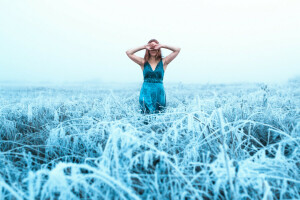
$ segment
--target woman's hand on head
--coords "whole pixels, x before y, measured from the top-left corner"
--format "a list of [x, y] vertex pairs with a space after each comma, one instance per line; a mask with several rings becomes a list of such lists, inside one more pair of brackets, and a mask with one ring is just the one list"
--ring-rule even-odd
[[146, 49], [151, 50], [153, 50], [156, 44], [157, 43], [151, 42], [153, 43], [150, 43], [146, 45]]
[[156, 50], [160, 49], [162, 45], [160, 44], [156, 44], [154, 48]]
[[145, 49], [152, 50], [157, 50], [162, 47], [161, 46], [161, 45], [154, 42], [150, 42], [152, 43], [148, 43], [145, 47], [147, 48]]
[[150, 44], [151, 48], [153, 48], [158, 44], [155, 42], [151, 42]]
[[148, 45], [145, 45], [145, 47], [147, 50], [151, 50], [152, 48], [150, 44], [146, 44]]

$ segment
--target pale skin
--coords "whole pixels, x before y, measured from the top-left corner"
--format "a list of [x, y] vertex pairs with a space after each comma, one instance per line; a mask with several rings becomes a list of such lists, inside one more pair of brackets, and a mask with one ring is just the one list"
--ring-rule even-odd
[[159, 61], [155, 59], [156, 54], [157, 54], [159, 49], [161, 48], [165, 48], [170, 50], [173, 51], [173, 52], [169, 54], [169, 55], [162, 59], [164, 72], [166, 69], [168, 65], [179, 53], [181, 49], [181, 48], [171, 46], [162, 44], [158, 44], [155, 42], [151, 42], [151, 43], [135, 48], [131, 49], [126, 51], [126, 53], [130, 59], [134, 61], [136, 63], [141, 66], [142, 72], [144, 69], [145, 59], [141, 57], [134, 55], [136, 52], [144, 49], [148, 49], [150, 54], [149, 63], [150, 64], [153, 71], [154, 71]]

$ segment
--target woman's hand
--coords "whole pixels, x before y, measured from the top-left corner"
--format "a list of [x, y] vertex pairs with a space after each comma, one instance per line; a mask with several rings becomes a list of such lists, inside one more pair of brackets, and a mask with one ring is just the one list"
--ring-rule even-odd
[[148, 45], [145, 45], [145, 47], [147, 50], [151, 50], [151, 48], [150, 44], [146, 44]]
[[162, 46], [161, 44], [156, 44], [154, 48], [156, 50], [160, 49]]
[[155, 44], [152, 43], [154, 42], [148, 44], [144, 47], [149, 50], [153, 50], [155, 46], [156, 42]]
[[145, 46], [146, 49], [151, 50], [156, 50], [162, 47], [161, 46], [161, 45], [154, 42], [152, 42], [146, 45]]

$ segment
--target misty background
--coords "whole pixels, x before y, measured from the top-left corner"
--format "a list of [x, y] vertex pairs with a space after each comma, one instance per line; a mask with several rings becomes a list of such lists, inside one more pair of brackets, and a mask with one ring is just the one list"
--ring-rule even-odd
[[[131, 0], [125, 1], [67, 0], [23, 1], [0, 1], [0, 82], [55, 82], [53, 83], [80, 81], [101, 82], [143, 82], [142, 68], [127, 57], [125, 51], [144, 45], [151, 39], [156, 39], [162, 44], [181, 48], [179, 55], [168, 65], [163, 82], [202, 83], [266, 82], [283, 82], [300, 74], [300, 11], [300, 0], [253, 0], [249, 1], [229, 0], [225, 1], [221, 0], [210, 1], [190, 0], [181, 1], [171, 0], [158, 1], [160, 0], [145, 1]], [[169, 55], [172, 51], [162, 48], [163, 57]], [[145, 49], [135, 54], [141, 57], [145, 55]]]

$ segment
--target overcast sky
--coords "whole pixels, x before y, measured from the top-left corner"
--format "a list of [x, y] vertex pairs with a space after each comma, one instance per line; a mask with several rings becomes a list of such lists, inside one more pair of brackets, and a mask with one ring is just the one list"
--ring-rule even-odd
[[[170, 0], [153, 0], [149, 1], [135, 0], [118, 1], [114, 0], [31, 0], [0, 0], [0, 80], [21, 81], [53, 81], [57, 82], [68, 81], [97, 80], [115, 82], [143, 82], [143, 75], [140, 67], [126, 56], [126, 50], [145, 45], [150, 39], [155, 38], [162, 44], [181, 48], [179, 55], [168, 65], [164, 78], [164, 82], [202, 83], [257, 82], [281, 82], [300, 73], [300, 0], [294, 0], [186, 0], [182, 1]], [[161, 49], [164, 57], [172, 52], [166, 49]], [[139, 57], [144, 57], [145, 49], [136, 53]]]

